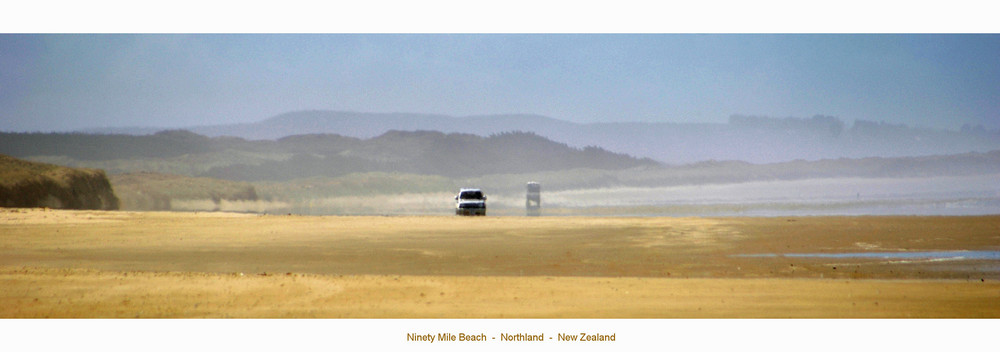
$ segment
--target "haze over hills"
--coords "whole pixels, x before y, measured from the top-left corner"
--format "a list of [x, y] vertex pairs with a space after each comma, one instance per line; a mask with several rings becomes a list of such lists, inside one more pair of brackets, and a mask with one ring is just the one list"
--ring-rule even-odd
[[63, 164], [84, 165], [105, 169], [112, 173], [139, 172], [160, 172], [243, 181], [281, 181], [312, 177], [335, 177], [352, 173], [375, 172], [389, 172], [456, 177], [509, 173], [555, 171], [579, 168], [610, 170], [657, 165], [655, 161], [606, 151], [597, 147], [574, 148], [527, 132], [500, 133], [485, 137], [469, 134], [428, 131], [389, 131], [375, 138], [362, 139], [330, 134], [295, 135], [273, 140], [248, 140], [230, 137], [207, 137], [187, 131], [165, 131], [145, 136], [117, 135], [0, 133], [0, 153], [21, 157], [45, 157], [54, 162], [62, 160]]
[[[0, 153], [52, 164], [106, 170], [124, 208], [136, 210], [210, 210], [315, 214], [439, 214], [447, 211], [453, 191], [471, 185], [489, 190], [494, 210], [507, 208], [508, 215], [523, 203], [524, 182], [535, 181], [543, 183], [548, 204], [567, 209], [613, 205], [640, 214], [736, 215], [751, 210], [771, 214], [772, 209], [810, 214], [836, 212], [926, 214], [968, 214], [991, 213], [1000, 208], [995, 180], [1000, 171], [1000, 150], [934, 156], [845, 158], [758, 164], [741, 161], [709, 161], [672, 166], [595, 147], [576, 148], [529, 132], [505, 132], [486, 137], [470, 134], [429, 131], [392, 131], [367, 139], [330, 134], [295, 135], [272, 140], [248, 140], [236, 137], [208, 137], [188, 131], [175, 130], [146, 135], [105, 135], [74, 133], [0, 133]], [[834, 119], [772, 120], [831, 136], [844, 133]], [[890, 210], [868, 210], [889, 204]], [[629, 208], [651, 205], [655, 208]]]
[[[818, 115], [810, 118], [781, 118], [733, 115], [726, 124], [698, 123], [575, 123], [537, 115], [493, 115], [458, 117], [442, 115], [399, 113], [366, 113], [335, 111], [301, 111], [287, 113], [254, 123], [189, 127], [190, 131], [207, 136], [231, 136], [254, 140], [262, 139], [271, 140], [293, 135], [312, 134], [332, 134], [365, 139], [381, 135], [391, 130], [406, 131], [430, 130], [448, 133], [462, 133], [483, 136], [512, 131], [526, 131], [577, 148], [597, 146], [610, 151], [673, 164], [682, 164], [710, 160], [739, 160], [754, 163], [773, 163], [800, 159], [809, 160], [848, 158], [920, 156], [980, 152], [1000, 149], [1000, 131], [987, 131], [981, 127], [965, 126], [960, 130], [929, 129], [861, 120], [849, 124], [836, 117]], [[127, 129], [92, 129], [87, 132], [108, 133], [148, 134], [156, 131], [146, 128]]]

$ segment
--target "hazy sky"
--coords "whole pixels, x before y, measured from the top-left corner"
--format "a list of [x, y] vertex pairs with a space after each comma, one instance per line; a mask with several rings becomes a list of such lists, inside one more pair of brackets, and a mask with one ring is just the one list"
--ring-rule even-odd
[[301, 35], [176, 35], [0, 34], [0, 131], [61, 131], [97, 127], [151, 126], [169, 127], [258, 121], [288, 111], [322, 109], [374, 112], [406, 112], [463, 115], [519, 113], [538, 114], [574, 122], [629, 121], [724, 123], [731, 114], [808, 117], [818, 114], [837, 116], [848, 123], [860, 119], [957, 130], [963, 123], [982, 124], [993, 130], [1000, 127], [1000, 35], [879, 35], [687, 34], [665, 35], [493, 34], [365, 35], [343, 34]]

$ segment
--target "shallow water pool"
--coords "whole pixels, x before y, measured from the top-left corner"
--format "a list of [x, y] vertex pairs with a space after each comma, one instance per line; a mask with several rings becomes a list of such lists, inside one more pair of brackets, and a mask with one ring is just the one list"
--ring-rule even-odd
[[961, 260], [1000, 260], [1000, 250], [988, 250], [972, 251], [965, 250], [961, 251], [929, 251], [907, 252], [860, 252], [838, 253], [795, 253], [775, 254], [771, 253], [763, 254], [750, 254], [736, 255], [739, 257], [784, 257], [807, 258], [860, 258], [883, 259], [938, 259]]

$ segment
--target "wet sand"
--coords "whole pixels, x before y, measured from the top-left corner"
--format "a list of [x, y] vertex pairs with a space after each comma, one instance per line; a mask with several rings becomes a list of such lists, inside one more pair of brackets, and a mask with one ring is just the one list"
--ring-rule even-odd
[[747, 257], [743, 254], [821, 253], [1000, 249], [1000, 216], [957, 217], [654, 218], [550, 217], [323, 217], [201, 213], [71, 211], [0, 209], [0, 317], [103, 317], [476, 318], [568, 318], [921, 317], [1000, 317], [1000, 272], [997, 260], [891, 260], [864, 258]]

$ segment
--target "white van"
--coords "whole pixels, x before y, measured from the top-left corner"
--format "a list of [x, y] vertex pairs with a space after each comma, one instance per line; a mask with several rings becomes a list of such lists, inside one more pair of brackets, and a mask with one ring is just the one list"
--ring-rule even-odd
[[461, 188], [459, 194], [455, 197], [456, 205], [456, 215], [473, 215], [486, 216], [486, 197], [480, 189], [470, 188]]

